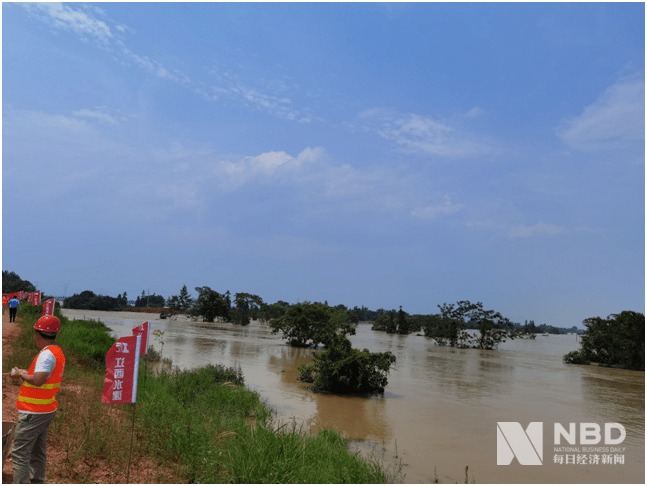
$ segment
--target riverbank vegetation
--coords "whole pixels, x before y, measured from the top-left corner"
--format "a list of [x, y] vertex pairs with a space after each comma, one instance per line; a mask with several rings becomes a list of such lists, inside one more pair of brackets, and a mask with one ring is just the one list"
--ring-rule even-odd
[[[71, 483], [94, 482], [97, 469], [103, 469], [103, 482], [122, 482], [129, 458], [131, 418], [135, 413], [133, 468], [146, 467], [147, 477], [139, 482], [262, 483], [371, 483], [388, 481], [384, 470], [375, 460], [368, 460], [348, 450], [347, 442], [337, 431], [325, 430], [315, 435], [304, 432], [294, 424], [277, 424], [257, 393], [245, 388], [242, 370], [213, 364], [194, 370], [152, 373], [153, 363], [140, 367], [137, 405], [102, 404], [101, 394], [105, 372], [105, 354], [114, 342], [103, 323], [88, 321], [70, 321], [58, 314], [63, 329], [56, 339], [66, 355], [67, 363], [62, 387], [58, 395], [59, 411], [50, 429], [49, 446], [65, 451], [62, 462], [51, 464], [50, 471], [58, 477], [65, 476]], [[32, 327], [42, 312], [42, 307], [23, 304], [20, 325], [23, 331], [15, 342], [11, 360], [3, 360], [3, 372], [14, 366], [27, 368], [38, 351], [34, 344]], [[105, 468], [116, 476], [106, 476]]]
[[644, 314], [631, 311], [624, 311], [618, 314], [613, 314], [604, 319], [600, 317], [592, 317], [584, 320], [583, 324], [588, 328], [586, 334], [582, 335], [582, 342], [580, 350], [569, 353], [564, 356], [564, 361], [573, 364], [589, 364], [594, 361], [602, 366], [615, 367], [641, 371], [645, 371], [645, 318]]

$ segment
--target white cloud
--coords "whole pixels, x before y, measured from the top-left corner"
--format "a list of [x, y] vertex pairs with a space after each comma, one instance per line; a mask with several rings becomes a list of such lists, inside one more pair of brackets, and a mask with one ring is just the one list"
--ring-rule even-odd
[[461, 204], [452, 204], [450, 200], [449, 196], [445, 196], [445, 202], [440, 205], [430, 206], [422, 208], [416, 208], [410, 213], [414, 218], [426, 220], [431, 220], [443, 215], [450, 215], [455, 213], [462, 209], [465, 206]]
[[172, 73], [157, 61], [149, 59], [147, 56], [140, 56], [136, 54], [123, 45], [119, 40], [118, 44], [122, 47], [122, 51], [126, 58], [153, 75], [176, 83], [188, 87], [193, 87], [193, 83], [192, 80], [178, 70], [176, 70]]
[[[90, 13], [93, 9], [85, 8], [86, 12], [78, 11], [60, 3], [24, 3], [23, 6], [30, 14], [49, 25], [76, 33], [83, 40], [87, 40], [88, 36], [103, 46], [112, 46], [121, 50], [121, 57], [112, 57], [123, 65], [131, 63], [146, 71], [152, 75], [178, 84], [190, 90], [206, 101], [213, 102], [225, 95], [236, 100], [244, 106], [271, 113], [276, 116], [306, 125], [314, 120], [322, 120], [310, 113], [303, 113], [292, 105], [292, 100], [284, 96], [276, 96], [247, 85], [229, 72], [217, 73], [213, 67], [210, 71], [219, 82], [219, 86], [208, 86], [200, 82], [195, 82], [179, 70], [167, 68], [159, 62], [144, 55], [137, 54], [128, 48], [120, 38], [125, 32], [136, 33], [133, 29], [121, 24], [114, 25], [116, 37], [105, 22], [91, 17]], [[284, 82], [269, 82], [280, 91], [285, 91]], [[94, 11], [103, 16], [105, 12], [95, 7]], [[268, 91], [267, 82], [260, 89]]]
[[630, 80], [622, 80], [609, 87], [595, 102], [585, 108], [581, 114], [566, 122], [557, 129], [558, 136], [571, 146], [581, 149], [595, 149], [611, 142], [644, 140], [645, 130], [645, 86], [644, 79], [632, 79]]
[[508, 232], [508, 236], [512, 238], [519, 237], [527, 237], [539, 234], [545, 234], [554, 235], [561, 232], [564, 228], [558, 226], [545, 223], [541, 222], [533, 226], [528, 227], [523, 225], [518, 225], [512, 228]]
[[[377, 129], [377, 133], [386, 139], [392, 141], [403, 150], [416, 154], [426, 156], [430, 155], [451, 158], [462, 158], [493, 153], [494, 148], [486, 142], [477, 140], [473, 135], [462, 133], [450, 126], [434, 119], [416, 114], [409, 114], [392, 121], [384, 121], [381, 128]], [[362, 116], [367, 117], [366, 112]]]
[[108, 44], [113, 35], [109, 27], [103, 22], [92, 18], [85, 13], [73, 10], [73, 9], [60, 3], [24, 3], [20, 4], [33, 15], [55, 27], [74, 32], [84, 37], [88, 35], [97, 41], [102, 44]]
[[296, 158], [284, 152], [269, 152], [254, 156], [248, 156], [237, 162], [233, 162], [225, 160], [219, 162], [213, 172], [217, 176], [222, 179], [222, 186], [232, 189], [240, 186], [252, 180], [264, 182], [269, 182], [272, 177], [276, 176], [273, 180], [278, 180], [278, 175], [293, 174], [305, 165], [314, 163], [321, 159], [325, 153], [324, 148], [306, 148]]
[[82, 109], [73, 112], [72, 114], [78, 117], [95, 118], [101, 121], [111, 124], [116, 124], [117, 122], [113, 117], [107, 114], [96, 110]]
[[482, 114], [484, 112], [480, 107], [476, 106], [466, 113], [465, 116], [469, 118], [473, 118], [478, 116]]

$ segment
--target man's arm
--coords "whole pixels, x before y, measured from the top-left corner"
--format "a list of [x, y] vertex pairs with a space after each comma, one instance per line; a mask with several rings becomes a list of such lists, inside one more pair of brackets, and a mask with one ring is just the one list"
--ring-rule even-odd
[[32, 375], [29, 375], [26, 370], [15, 369], [17, 370], [11, 372], [11, 377], [20, 377], [24, 381], [34, 386], [39, 387], [43, 385], [47, 381], [51, 375], [51, 372], [36, 372]]

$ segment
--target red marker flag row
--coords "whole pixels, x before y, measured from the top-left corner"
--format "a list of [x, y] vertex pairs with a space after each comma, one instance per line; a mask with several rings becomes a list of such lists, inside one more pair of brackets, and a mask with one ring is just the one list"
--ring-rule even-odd
[[19, 300], [26, 300], [33, 305], [41, 305], [41, 291], [33, 293], [29, 293], [22, 291], [19, 292], [16, 292], [3, 294], [3, 299], [10, 300], [16, 298]]

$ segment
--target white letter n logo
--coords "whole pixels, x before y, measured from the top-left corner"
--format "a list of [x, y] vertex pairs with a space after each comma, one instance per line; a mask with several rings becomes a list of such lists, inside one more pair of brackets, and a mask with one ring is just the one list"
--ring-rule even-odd
[[533, 422], [529, 424], [525, 432], [520, 424], [516, 422], [497, 422], [497, 465], [509, 465], [515, 455], [520, 465], [542, 465], [543, 455], [543, 422]]

